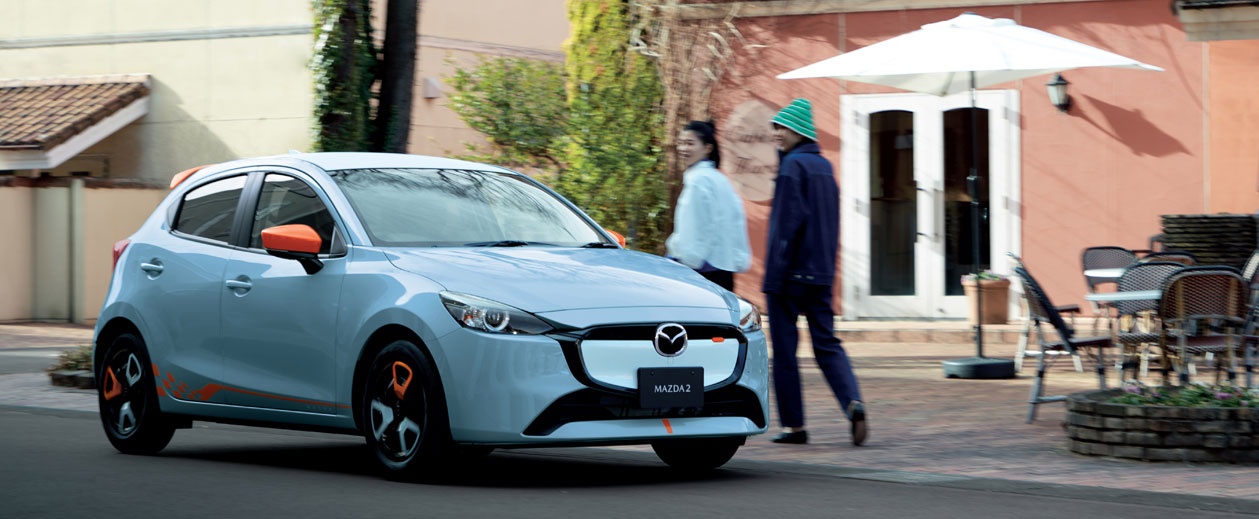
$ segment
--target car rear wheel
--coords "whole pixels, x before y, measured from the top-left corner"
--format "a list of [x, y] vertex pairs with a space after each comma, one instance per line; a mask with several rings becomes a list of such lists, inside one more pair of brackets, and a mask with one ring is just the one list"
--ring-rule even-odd
[[407, 341], [396, 341], [383, 349], [374, 360], [367, 377], [362, 406], [364, 430], [367, 443], [379, 465], [389, 477], [406, 478], [421, 475], [435, 466], [448, 434], [447, 419], [435, 370], [417, 346]]
[[702, 472], [715, 469], [723, 465], [731, 459], [744, 442], [745, 438], [710, 438], [667, 440], [652, 442], [652, 448], [660, 459], [671, 467], [680, 470], [690, 472]]
[[109, 340], [97, 376], [99, 414], [106, 434], [111, 444], [121, 452], [129, 454], [151, 454], [161, 451], [171, 440], [175, 429], [174, 425], [161, 414], [158, 404], [154, 377], [144, 341], [140, 336], [130, 333], [123, 333]]

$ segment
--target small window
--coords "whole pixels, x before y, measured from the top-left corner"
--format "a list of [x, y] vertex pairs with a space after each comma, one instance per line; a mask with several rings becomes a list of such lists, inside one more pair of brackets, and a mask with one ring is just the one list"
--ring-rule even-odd
[[192, 190], [185, 194], [173, 229], [183, 233], [226, 243], [230, 242], [232, 227], [238, 203], [246, 181], [246, 176], [236, 176], [206, 184]]
[[329, 210], [314, 190], [308, 184], [291, 176], [276, 174], [267, 174], [262, 187], [258, 204], [253, 220], [250, 246], [254, 248], [262, 248], [261, 233], [263, 229], [281, 225], [304, 224], [314, 229], [322, 239], [320, 254], [326, 254], [330, 251], [334, 235], [335, 223]]

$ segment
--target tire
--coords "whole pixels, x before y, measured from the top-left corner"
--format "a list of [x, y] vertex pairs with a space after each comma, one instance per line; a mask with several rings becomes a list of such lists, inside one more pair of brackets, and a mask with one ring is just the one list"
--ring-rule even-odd
[[658, 441], [651, 444], [654, 451], [661, 460], [672, 468], [689, 473], [700, 473], [710, 471], [723, 465], [731, 459], [746, 439], [742, 437], [735, 438], [707, 438]]
[[417, 346], [408, 341], [399, 340], [385, 347], [374, 359], [366, 379], [361, 402], [362, 421], [366, 442], [379, 466], [387, 477], [394, 479], [410, 479], [428, 474], [439, 467], [440, 457], [449, 441], [449, 425], [439, 379], [434, 368]]
[[171, 441], [175, 430], [174, 424], [160, 413], [153, 373], [145, 344], [141, 336], [131, 333], [122, 333], [109, 340], [97, 376], [99, 414], [108, 440], [121, 453], [145, 455], [159, 452]]

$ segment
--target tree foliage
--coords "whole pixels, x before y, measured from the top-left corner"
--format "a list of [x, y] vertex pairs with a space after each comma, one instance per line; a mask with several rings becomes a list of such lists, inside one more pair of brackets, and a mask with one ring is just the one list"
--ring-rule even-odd
[[470, 70], [458, 69], [447, 81], [453, 89], [449, 106], [470, 127], [484, 135], [494, 148], [492, 154], [471, 158], [516, 167], [553, 169], [561, 163], [558, 154], [559, 141], [567, 132], [567, 107], [565, 98], [563, 70], [559, 65], [540, 61], [498, 57], [481, 59], [478, 65]]
[[663, 90], [655, 64], [647, 57], [630, 49], [630, 29], [635, 23], [628, 0], [567, 0], [572, 34], [566, 44], [567, 96], [570, 122], [563, 151], [566, 168], [556, 181], [556, 189], [588, 212], [605, 227], [622, 232], [636, 249], [660, 253], [671, 216], [668, 210], [668, 186], [662, 145], [664, 138]]
[[449, 81], [455, 90], [450, 105], [470, 127], [484, 134], [494, 147], [494, 155], [470, 158], [559, 171], [545, 180], [607, 228], [624, 234], [631, 248], [659, 253], [672, 219], [662, 144], [664, 140], [663, 90], [655, 63], [630, 47], [631, 31], [637, 21], [627, 0], [568, 0], [571, 37], [565, 44], [566, 60], [563, 72], [549, 63], [506, 58], [483, 59], [474, 69], [457, 71]]
[[370, 0], [314, 0], [316, 45], [311, 65], [314, 74], [315, 92], [314, 115], [316, 123], [312, 147], [317, 151], [354, 151], [368, 149], [370, 141], [370, 105], [376, 60], [376, 50], [373, 42], [370, 21]]
[[[371, 21], [371, 0], [312, 0], [315, 16], [315, 47], [311, 63], [315, 88], [313, 146], [314, 151], [375, 151], [406, 152], [410, 126], [415, 55], [415, 33], [418, 20], [418, 4], [413, 0], [390, 0], [387, 5], [384, 55], [376, 48]], [[373, 111], [373, 96], [378, 96], [377, 108]]]

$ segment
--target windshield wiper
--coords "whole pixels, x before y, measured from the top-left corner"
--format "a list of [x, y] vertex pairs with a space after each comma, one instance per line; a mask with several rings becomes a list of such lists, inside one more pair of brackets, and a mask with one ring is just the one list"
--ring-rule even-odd
[[610, 248], [614, 249], [616, 248], [621, 248], [615, 244], [607, 242], [592, 242], [584, 244], [580, 248]]
[[517, 247], [531, 245], [527, 242], [518, 240], [500, 240], [498, 241], [477, 242], [464, 244], [465, 246], [476, 247]]

